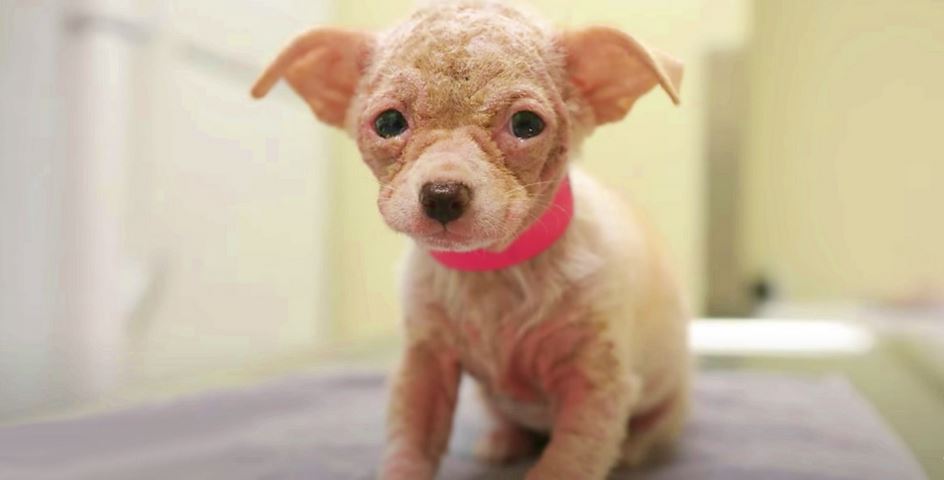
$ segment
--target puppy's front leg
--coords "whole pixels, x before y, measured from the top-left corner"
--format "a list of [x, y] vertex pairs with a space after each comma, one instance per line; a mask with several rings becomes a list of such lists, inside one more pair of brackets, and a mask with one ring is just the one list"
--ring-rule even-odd
[[395, 379], [388, 414], [388, 433], [387, 448], [380, 476], [383, 480], [428, 480], [434, 477], [440, 459], [448, 444], [457, 397], [461, 371], [456, 356], [433, 341], [424, 339], [411, 341]]
[[[602, 365], [597, 363], [588, 371], [579, 367], [562, 374], [563, 379], [551, 393], [555, 404], [555, 414], [551, 440], [537, 464], [527, 475], [527, 480], [603, 480], [618, 459], [620, 446], [626, 436], [630, 407], [637, 396], [634, 384], [617, 372], [601, 372]], [[611, 363], [608, 368], [617, 369]]]

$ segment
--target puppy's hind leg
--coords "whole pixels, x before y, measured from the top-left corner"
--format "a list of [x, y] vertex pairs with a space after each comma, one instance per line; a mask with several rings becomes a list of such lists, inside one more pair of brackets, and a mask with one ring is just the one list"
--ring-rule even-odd
[[628, 434], [622, 445], [619, 464], [623, 467], [636, 468], [661, 462], [667, 459], [671, 454], [676, 441], [681, 432], [689, 413], [688, 387], [686, 385], [661, 404], [637, 417], [631, 419]]
[[498, 410], [484, 389], [480, 389], [480, 397], [491, 423], [488, 430], [479, 438], [475, 448], [475, 456], [479, 459], [488, 463], [501, 464], [513, 463], [536, 454], [545, 440], [542, 435], [517, 424]]

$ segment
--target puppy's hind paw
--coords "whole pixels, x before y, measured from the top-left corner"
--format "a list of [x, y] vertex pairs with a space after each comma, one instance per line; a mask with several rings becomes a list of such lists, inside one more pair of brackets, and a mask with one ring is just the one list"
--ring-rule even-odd
[[494, 464], [506, 464], [518, 461], [536, 454], [539, 448], [539, 440], [536, 435], [523, 429], [511, 428], [501, 428], [492, 431], [482, 436], [477, 443], [475, 449], [475, 457], [482, 461]]

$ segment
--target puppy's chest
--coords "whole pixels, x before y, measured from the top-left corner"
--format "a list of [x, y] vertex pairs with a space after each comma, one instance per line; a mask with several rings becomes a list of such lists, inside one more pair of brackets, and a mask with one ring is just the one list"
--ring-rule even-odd
[[494, 399], [519, 403], [545, 403], [553, 381], [575, 365], [579, 349], [596, 334], [591, 324], [581, 321], [578, 310], [566, 301], [560, 300], [552, 304], [539, 307], [528, 307], [525, 302], [480, 302], [465, 309], [451, 320], [450, 338], [465, 371], [478, 380]]

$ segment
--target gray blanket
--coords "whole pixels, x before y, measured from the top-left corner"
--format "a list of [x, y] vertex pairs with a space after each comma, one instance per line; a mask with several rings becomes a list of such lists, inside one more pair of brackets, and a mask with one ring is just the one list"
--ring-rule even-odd
[[[0, 479], [135, 479], [310, 479], [321, 480], [373, 478], [380, 452], [386, 391], [381, 374], [357, 374], [297, 377], [239, 390], [221, 392], [96, 416], [0, 428]], [[755, 479], [904, 480], [925, 478], [915, 461], [867, 403], [841, 379], [810, 379], [737, 373], [702, 373], [696, 384], [694, 414], [675, 458], [665, 465], [639, 472], [615, 471], [614, 479], [657, 480], [683, 479], [722, 480]], [[527, 463], [493, 469], [477, 462], [469, 452], [484, 423], [474, 396], [465, 388], [450, 455], [444, 460], [439, 479], [517, 479], [527, 470]]]

